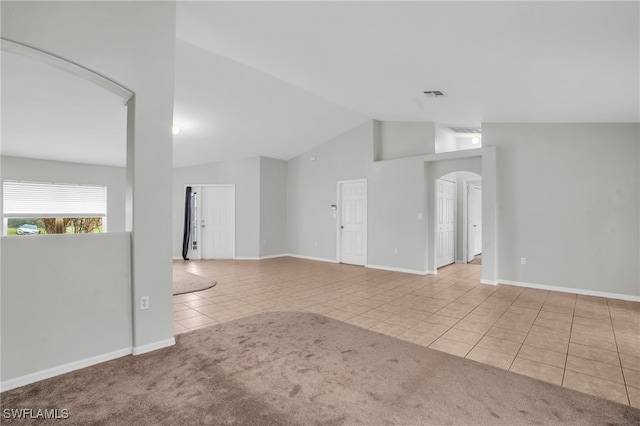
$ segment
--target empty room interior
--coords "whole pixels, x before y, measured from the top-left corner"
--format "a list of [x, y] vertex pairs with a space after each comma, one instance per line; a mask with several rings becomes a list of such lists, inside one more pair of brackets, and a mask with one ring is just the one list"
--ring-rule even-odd
[[0, 6], [2, 236], [0, 247], [0, 417], [9, 424], [30, 424], [46, 419], [69, 419], [74, 424], [639, 424], [640, 412], [640, 2], [577, 1], [559, 2], [425, 2], [3, 1]]

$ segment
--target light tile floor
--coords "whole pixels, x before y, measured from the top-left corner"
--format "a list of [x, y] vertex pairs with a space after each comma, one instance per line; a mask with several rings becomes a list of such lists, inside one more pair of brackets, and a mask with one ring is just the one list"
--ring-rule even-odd
[[640, 303], [504, 285], [495, 286], [479, 284], [481, 266], [456, 264], [440, 269], [438, 275], [421, 276], [346, 265], [284, 257], [258, 261], [174, 261], [174, 267], [216, 279], [218, 284], [209, 290], [174, 296], [174, 329], [176, 334], [266, 311], [305, 311], [317, 313], [380, 333], [594, 395], [640, 408]]

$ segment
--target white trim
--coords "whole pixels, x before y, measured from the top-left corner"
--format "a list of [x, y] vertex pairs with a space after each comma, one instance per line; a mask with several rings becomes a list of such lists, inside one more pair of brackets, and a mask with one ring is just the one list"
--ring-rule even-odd
[[284, 254], [284, 253], [282, 254], [270, 255], [266, 256], [262, 256], [258, 259], [263, 260], [268, 259], [279, 258], [288, 256], [288, 254]]
[[446, 160], [467, 159], [467, 158], [482, 157], [483, 153], [487, 152], [489, 147], [483, 147], [485, 148], [480, 148], [457, 151], [446, 152], [442, 153], [428, 154], [423, 157], [425, 162], [433, 162]]
[[277, 255], [273, 255], [254, 257], [235, 257], [234, 260], [264, 260], [289, 256], [288, 254], [275, 254]]
[[59, 69], [70, 73], [93, 83], [124, 99], [123, 105], [133, 96], [132, 92], [119, 84], [93, 71], [82, 66], [62, 58], [32, 47], [26, 45], [2, 38], [1, 41], [1, 49], [6, 52], [14, 53], [31, 58], [43, 63], [46, 63]]
[[132, 355], [139, 355], [167, 347], [175, 345], [176, 342], [175, 337], [171, 337], [171, 338], [160, 341], [153, 343], [140, 346], [134, 346], [132, 350]]
[[387, 266], [379, 265], [366, 264], [365, 267], [373, 269], [383, 270], [397, 272], [413, 274], [418, 275], [424, 275], [433, 274], [432, 271], [422, 270], [417, 270]]
[[597, 291], [582, 289], [563, 287], [549, 285], [530, 283], [499, 279], [499, 283], [508, 285], [554, 291], [576, 294], [623, 300], [640, 302], [640, 296], [627, 295], [621, 294]]
[[338, 263], [340, 263], [335, 259], [331, 259], [315, 257], [302, 255], [292, 254], [287, 254], [284, 256], [289, 256], [291, 257], [309, 260], [319, 261], [337, 264]]
[[482, 284], [493, 285], [497, 285], [500, 283], [497, 281], [488, 280], [484, 279], [481, 279], [480, 282]]
[[7, 380], [0, 383], [0, 391], [2, 392], [23, 386], [43, 380], [94, 365], [132, 354], [132, 348], [128, 347], [119, 350], [96, 356], [72, 362], [43, 370], [12, 379]]

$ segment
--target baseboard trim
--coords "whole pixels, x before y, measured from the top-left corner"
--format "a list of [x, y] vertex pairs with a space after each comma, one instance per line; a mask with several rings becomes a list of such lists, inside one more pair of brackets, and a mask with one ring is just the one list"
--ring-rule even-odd
[[417, 275], [426, 275], [430, 273], [430, 271], [413, 270], [411, 269], [402, 268], [387, 266], [380, 265], [366, 264], [365, 267], [373, 269], [383, 270], [396, 272], [407, 273]]
[[139, 346], [134, 346], [132, 350], [132, 355], [139, 355], [156, 350], [175, 345], [176, 341], [174, 336], [172, 338], [160, 341], [145, 345]]
[[235, 257], [234, 260], [263, 260], [277, 258], [289, 256], [288, 254], [275, 254], [277, 255], [272, 255], [256, 257]]
[[498, 285], [499, 282], [498, 281], [483, 279], [481, 279], [480, 282], [481, 284], [494, 285]]
[[3, 392], [43, 380], [77, 370], [125, 356], [132, 354], [132, 347], [128, 347], [122, 349], [88, 358], [72, 362], [43, 370], [12, 379], [7, 380], [0, 383], [0, 392]]
[[331, 263], [341, 263], [334, 259], [332, 259], [322, 258], [310, 256], [301, 255], [295, 254], [289, 254], [291, 253], [283, 255], [283, 256], [287, 256], [297, 258], [309, 260], [319, 261]]
[[499, 279], [499, 283], [502, 284], [546, 290], [577, 294], [581, 295], [594, 296], [615, 299], [638, 302], [640, 302], [640, 296], [636, 296], [613, 293], [589, 290], [556, 286], [523, 282]]

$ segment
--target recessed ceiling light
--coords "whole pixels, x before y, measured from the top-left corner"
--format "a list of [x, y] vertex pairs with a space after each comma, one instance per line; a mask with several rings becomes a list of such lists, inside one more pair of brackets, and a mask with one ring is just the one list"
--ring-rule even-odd
[[479, 144], [480, 140], [478, 136], [476, 134], [474, 137], [473, 135], [472, 141], [471, 139], [472, 144], [476, 145]]
[[180, 132], [180, 128], [175, 124], [173, 124], [172, 127], [172, 134], [176, 135], [177, 134]]

